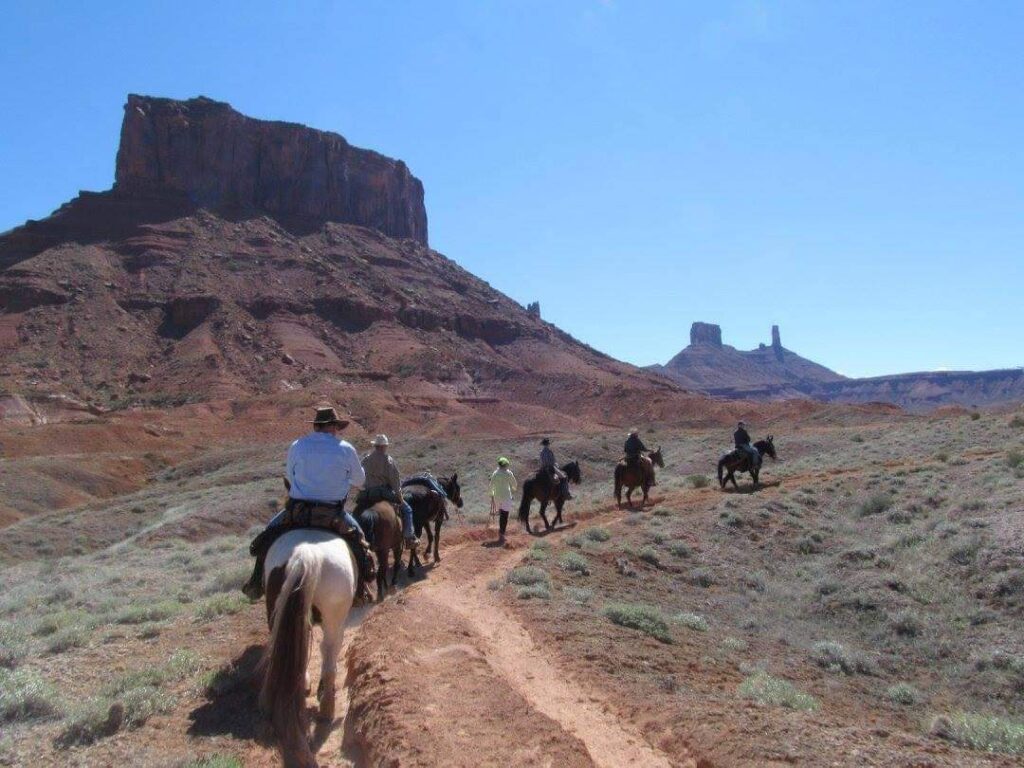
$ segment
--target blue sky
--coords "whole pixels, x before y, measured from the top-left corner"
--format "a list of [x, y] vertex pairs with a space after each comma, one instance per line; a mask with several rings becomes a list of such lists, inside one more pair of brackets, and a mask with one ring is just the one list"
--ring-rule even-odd
[[432, 245], [519, 301], [540, 300], [544, 316], [602, 351], [635, 363], [664, 362], [687, 343], [691, 320], [721, 323], [726, 342], [745, 349], [767, 340], [771, 323], [780, 323], [784, 345], [851, 376], [927, 369], [1024, 366], [1021, 299], [1024, 295], [1024, 55], [1024, 2], [907, 2], [558, 0], [428, 2], [177, 2], [6, 3], [0, 19], [0, 158], [0, 231], [47, 214], [80, 190], [109, 188], [125, 94], [218, 98], [251, 115], [306, 123], [404, 160], [425, 183]]

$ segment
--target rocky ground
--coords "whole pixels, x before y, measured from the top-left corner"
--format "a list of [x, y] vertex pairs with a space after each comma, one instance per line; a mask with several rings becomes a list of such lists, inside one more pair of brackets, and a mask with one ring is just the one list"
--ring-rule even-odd
[[[623, 436], [620, 430], [554, 438], [561, 456], [581, 459], [584, 482], [567, 511], [567, 526], [544, 536], [515, 532], [506, 548], [495, 547], [483, 491], [495, 455], [509, 453], [521, 475], [536, 449], [535, 438], [407, 439], [395, 447], [403, 469], [459, 470], [467, 504], [444, 528], [441, 557], [381, 604], [354, 617], [346, 651], [349, 678], [339, 719], [312, 732], [323, 765], [937, 765], [1016, 765], [1024, 745], [1024, 647], [1020, 630], [1024, 597], [1024, 413], [954, 413], [924, 418], [838, 418], [816, 415], [772, 423], [781, 460], [767, 465], [760, 490], [719, 491], [711, 472], [728, 431], [672, 428], [644, 435], [664, 448], [667, 463], [650, 508], [618, 511], [611, 500], [610, 470]], [[265, 435], [246, 444], [161, 455], [131, 473], [132, 488], [65, 511], [27, 517], [5, 529], [0, 576], [0, 762], [15, 765], [277, 765], [273, 736], [256, 713], [252, 672], [266, 635], [262, 606], [248, 604], [234, 591], [247, 573], [246, 534], [276, 506], [283, 441]], [[67, 462], [56, 456], [50, 469], [64, 472]]]

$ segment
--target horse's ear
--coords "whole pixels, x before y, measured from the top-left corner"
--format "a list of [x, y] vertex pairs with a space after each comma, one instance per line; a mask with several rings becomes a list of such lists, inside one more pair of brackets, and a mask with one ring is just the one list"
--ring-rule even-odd
[[457, 482], [457, 472], [454, 472], [451, 477], [452, 482]]

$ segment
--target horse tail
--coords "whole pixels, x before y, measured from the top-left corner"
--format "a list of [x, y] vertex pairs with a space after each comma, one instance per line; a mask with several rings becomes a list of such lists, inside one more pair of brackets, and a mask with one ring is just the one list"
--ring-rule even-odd
[[532, 500], [532, 491], [533, 485], [532, 480], [527, 480], [523, 482], [522, 493], [522, 499], [519, 507], [518, 514], [519, 520], [524, 522], [528, 519], [530, 507]]
[[305, 543], [297, 546], [287, 563], [284, 583], [274, 608], [271, 635], [261, 663], [264, 675], [259, 701], [264, 711], [269, 713], [286, 755], [301, 751], [305, 744], [305, 734], [301, 718], [301, 712], [305, 702], [306, 669], [308, 661], [310, 640], [310, 618], [313, 596], [320, 580], [323, 561], [322, 554], [314, 544]]

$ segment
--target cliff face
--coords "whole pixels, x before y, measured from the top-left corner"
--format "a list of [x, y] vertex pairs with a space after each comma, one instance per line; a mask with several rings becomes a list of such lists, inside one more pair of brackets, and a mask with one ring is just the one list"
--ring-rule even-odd
[[353, 224], [375, 229], [387, 235], [427, 244], [427, 222], [422, 184], [401, 161], [349, 145], [341, 135], [314, 130], [301, 125], [252, 119], [235, 111], [227, 104], [200, 97], [185, 101], [130, 95], [127, 101], [116, 165], [115, 192], [131, 196], [170, 192], [184, 194], [194, 206], [218, 210], [264, 212], [278, 218]]

